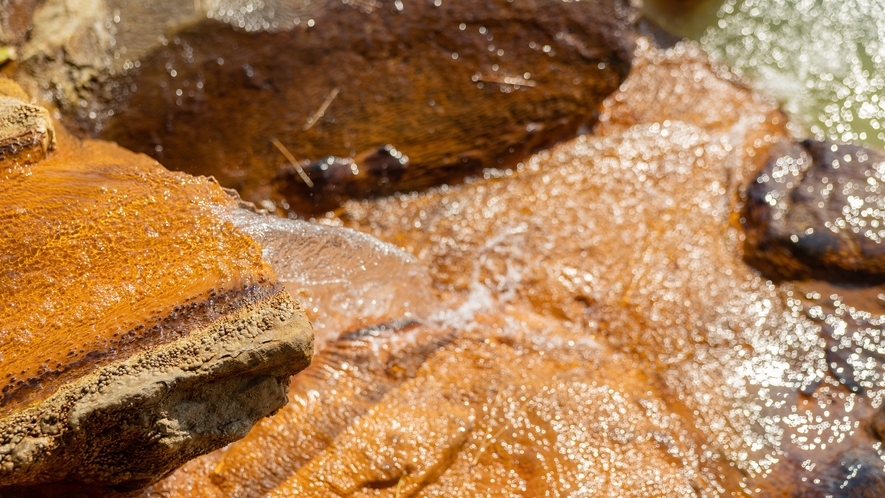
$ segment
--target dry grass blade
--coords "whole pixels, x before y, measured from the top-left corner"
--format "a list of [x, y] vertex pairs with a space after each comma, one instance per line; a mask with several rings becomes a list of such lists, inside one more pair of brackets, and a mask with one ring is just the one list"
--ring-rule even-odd
[[274, 137], [270, 137], [271, 141], [289, 161], [297, 171], [299, 175], [308, 187], [313, 188], [314, 184], [305, 172], [299, 163], [284, 145]]
[[534, 81], [529, 80], [519, 77], [487, 77], [479, 77], [476, 81], [491, 83], [495, 83], [503, 85], [523, 86], [533, 88], [537, 85]]
[[304, 126], [303, 131], [306, 131], [313, 127], [324, 114], [333, 101], [337, 96], [339, 92], [339, 88], [334, 88], [317, 111], [308, 120], [307, 124]]
[[402, 485], [406, 477], [404, 474], [403, 476], [401, 476], [397, 484], [396, 490], [395, 493], [395, 498], [400, 498], [400, 496]]

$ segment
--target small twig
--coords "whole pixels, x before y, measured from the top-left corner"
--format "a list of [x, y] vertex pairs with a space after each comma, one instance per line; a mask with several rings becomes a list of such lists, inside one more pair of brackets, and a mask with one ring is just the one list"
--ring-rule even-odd
[[470, 466], [472, 468], [477, 464], [482, 452], [483, 454], [491, 442], [496, 440], [499, 435], [509, 426], [505, 425], [499, 429], [491, 438], [485, 441], [483, 445], [477, 453], [474, 458]]
[[271, 141], [290, 162], [296, 170], [302, 179], [309, 188], [313, 188], [314, 184], [312, 181], [304, 171], [300, 164], [282, 143], [274, 137], [270, 137]]
[[332, 102], [337, 96], [339, 92], [339, 88], [334, 88], [314, 115], [309, 118], [307, 123], [303, 129], [303, 131], [306, 131], [313, 127], [316, 122], [322, 117]]
[[[349, 3], [355, 6], [363, 9], [370, 13], [374, 10], [376, 6], [376, 2], [373, 0], [345, 0], [344, 2], [345, 4]], [[401, 6], [400, 8], [397, 10], [401, 10]]]
[[494, 77], [479, 77], [476, 81], [484, 82], [489, 83], [495, 83], [505, 85], [521, 86], [530, 87], [535, 87], [536, 83], [533, 81], [518, 77], [502, 77], [498, 78]]
[[402, 486], [403, 483], [407, 475], [403, 474], [398, 481], [395, 493], [395, 498], [400, 498], [400, 494]]

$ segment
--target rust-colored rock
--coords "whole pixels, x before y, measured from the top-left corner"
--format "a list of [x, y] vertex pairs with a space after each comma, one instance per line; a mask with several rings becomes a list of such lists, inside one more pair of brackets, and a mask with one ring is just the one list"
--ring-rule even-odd
[[[476, 299], [480, 289], [519, 308], [563, 319], [632, 359], [623, 363], [663, 382], [668, 408], [685, 414], [723, 464], [746, 473], [740, 484], [718, 470], [703, 474], [711, 479], [700, 485], [701, 493], [727, 494], [745, 486], [778, 496], [790, 493], [813, 495], [863, 489], [865, 481], [851, 480], [851, 466], [878, 456], [879, 442], [862, 428], [882, 395], [881, 314], [847, 291], [812, 282], [801, 289], [769, 283], [741, 260], [740, 194], [786, 133], [784, 115], [772, 104], [719, 72], [685, 44], [665, 53], [647, 52], [636, 60], [630, 79], [605, 104], [596, 132], [539, 155], [515, 171], [491, 172], [487, 181], [379, 202], [347, 204], [344, 220], [427, 259], [437, 287]], [[447, 492], [484, 481], [475, 472], [448, 483]], [[627, 477], [641, 490], [641, 468]], [[500, 464], [517, 472], [516, 460], [501, 459]], [[699, 470], [719, 465], [699, 459]]]
[[[170, 168], [214, 176], [225, 186], [237, 189], [248, 202], [275, 201], [277, 209], [310, 212], [326, 210], [348, 197], [415, 189], [458, 178], [479, 168], [515, 164], [532, 150], [573, 133], [593, 118], [600, 101], [619, 86], [630, 68], [634, 9], [627, 0], [511, 2], [504, 0], [482, 2], [415, 0], [391, 2], [323, 0], [288, 0], [258, 5], [238, 0], [205, 0], [193, 3], [170, 2], [148, 5], [136, 2], [81, 0], [66, 19], [63, 0], [49, 0], [36, 12], [34, 36], [19, 51], [23, 54], [13, 73], [36, 92], [57, 102], [69, 125], [151, 155]], [[354, 166], [331, 172], [337, 181], [324, 182], [325, 170], [308, 171], [308, 181], [297, 169], [329, 156], [355, 160]], [[390, 170], [371, 156], [388, 143], [411, 159]], [[103, 32], [106, 17], [115, 21]]]
[[[243, 440], [191, 464], [145, 492], [142, 496], [531, 496], [583, 494], [605, 496], [727, 496], [757, 489], [760, 497], [855, 492], [882, 476], [878, 468], [859, 467], [877, 459], [877, 435], [864, 427], [875, 414], [871, 400], [882, 395], [881, 366], [854, 370], [865, 396], [852, 389], [848, 376], [827, 364], [837, 356], [868, 347], [865, 359], [843, 361], [844, 365], [875, 362], [875, 333], [885, 306], [870, 307], [876, 296], [810, 281], [797, 288], [769, 283], [741, 259], [740, 192], [786, 133], [784, 116], [775, 105], [716, 70], [689, 44], [659, 53], [642, 42], [634, 73], [604, 107], [596, 134], [564, 143], [512, 170], [493, 170], [468, 184], [386, 199], [348, 203], [338, 220], [401, 246], [425, 262], [443, 304], [423, 323], [366, 329], [329, 341], [308, 375], [300, 376], [290, 391], [290, 404]], [[857, 313], [857, 336], [844, 337], [823, 326]]]
[[[56, 133], [56, 148], [40, 161], [11, 154], [0, 173], [0, 361], [0, 484], [3, 496], [66, 493], [78, 488], [93, 495], [108, 489], [131, 489], [149, 484], [190, 459], [243, 437], [256, 421], [284, 405], [290, 375], [308, 366], [312, 352], [312, 332], [304, 314], [276, 280], [263, 260], [260, 245], [222, 219], [220, 213], [236, 209], [236, 202], [211, 180], [168, 171], [153, 160], [105, 142], [79, 141], [63, 131]], [[36, 137], [35, 144], [53, 144], [52, 128], [46, 115], [20, 103], [12, 108], [28, 117], [19, 136]], [[28, 489], [30, 485], [53, 483], [57, 488]]]
[[[371, 410], [340, 433], [332, 443], [267, 496], [367, 496], [377, 489], [386, 496], [499, 496], [504, 495], [541, 496], [545, 494], [586, 492], [607, 496], [679, 496], [703, 485], [703, 478], [685, 465], [694, 458], [691, 448], [699, 442], [684, 422], [661, 403], [655, 381], [624, 367], [626, 359], [577, 331], [564, 330], [557, 321], [512, 311], [477, 318], [474, 332], [462, 332], [456, 340], [433, 355], [414, 376], [383, 397]], [[684, 458], [672, 458], [677, 451]], [[543, 336], [543, 345], [534, 341]]]
[[[290, 388], [290, 404], [240, 441], [191, 463], [143, 493], [143, 497], [232, 496], [531, 496], [583, 494], [605, 496], [730, 496], [750, 491], [759, 497], [881, 494], [881, 412], [873, 407], [885, 396], [880, 339], [885, 316], [884, 288], [851, 288], [815, 281], [784, 285], [768, 282], [742, 260], [741, 191], [787, 135], [785, 118], [775, 105], [714, 68], [689, 44], [661, 53], [642, 42], [632, 77], [605, 103], [596, 134], [564, 143], [513, 169], [488, 170], [485, 179], [394, 198], [348, 203], [339, 217], [325, 220], [358, 228], [407, 249], [425, 262], [441, 303], [437, 312], [417, 323], [399, 323], [393, 307], [388, 325], [328, 337], [316, 363]], [[305, 293], [323, 292], [321, 283]], [[346, 324], [344, 309], [335, 323]]]
[[882, 191], [884, 157], [881, 152], [859, 146], [809, 140], [798, 144], [784, 142], [773, 152], [764, 169], [760, 171], [748, 188], [743, 222], [747, 233], [745, 249], [747, 260], [775, 278], [786, 279], [824, 278], [859, 282], [885, 279], [885, 201]]

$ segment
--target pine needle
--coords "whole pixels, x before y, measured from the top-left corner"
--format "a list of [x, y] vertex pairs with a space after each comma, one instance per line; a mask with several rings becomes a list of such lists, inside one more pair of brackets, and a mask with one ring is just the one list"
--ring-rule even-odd
[[397, 485], [395, 493], [395, 498], [400, 498], [400, 496], [402, 485], [406, 477], [406, 475], [405, 474], [400, 477], [400, 478], [397, 484]]
[[509, 426], [505, 425], [498, 430], [491, 438], [485, 441], [483, 445], [477, 453], [474, 458], [470, 466], [472, 468], [477, 464], [481, 454], [485, 452], [487, 448], [491, 443], [493, 441], [497, 440], [498, 436]]

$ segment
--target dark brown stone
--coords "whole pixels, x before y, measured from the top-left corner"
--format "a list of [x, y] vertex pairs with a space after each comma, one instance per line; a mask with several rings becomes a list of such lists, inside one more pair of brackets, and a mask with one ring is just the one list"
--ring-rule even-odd
[[[34, 11], [38, 4], [38, 0], [0, 0], [0, 45], [14, 45], [22, 43], [26, 39], [30, 26], [30, 22]], [[4, 61], [0, 59], [0, 66]]]
[[807, 140], [801, 143], [782, 142], [775, 147], [767, 163], [748, 187], [742, 218], [746, 233], [745, 256], [748, 261], [771, 277], [781, 279], [818, 278], [841, 281], [885, 280], [885, 199], [883, 195], [884, 174], [882, 153], [859, 146]]
[[[271, 18], [264, 12], [245, 17], [243, 30], [206, 17], [176, 30], [165, 46], [158, 46], [139, 59], [140, 68], [118, 77], [113, 117], [100, 112], [101, 136], [156, 158], [172, 169], [215, 176], [222, 185], [238, 189], [248, 202], [275, 201], [280, 208], [303, 212], [329, 209], [348, 197], [415, 189], [458, 178], [481, 167], [511, 166], [542, 145], [571, 134], [592, 118], [600, 101], [618, 87], [629, 71], [632, 47], [629, 35], [633, 12], [626, 1], [566, 2], [551, 0], [532, 2], [446, 0], [437, 7], [432, 0], [381, 3], [328, 1], [290, 3]], [[307, 171], [308, 183], [282, 151], [284, 147], [295, 160], [310, 163], [328, 156], [354, 159], [358, 171], [328, 180], [320, 170]], [[369, 155], [389, 143], [410, 158], [408, 169], [365, 173], [358, 158]], [[331, 189], [309, 184], [351, 184]], [[87, 117], [80, 124], [86, 129], [96, 124]], [[263, 19], [276, 24], [264, 29]]]

